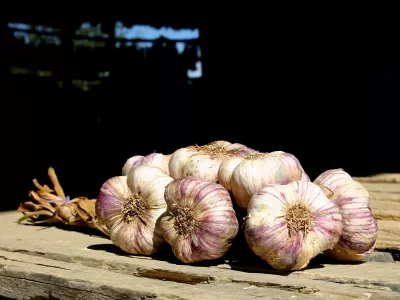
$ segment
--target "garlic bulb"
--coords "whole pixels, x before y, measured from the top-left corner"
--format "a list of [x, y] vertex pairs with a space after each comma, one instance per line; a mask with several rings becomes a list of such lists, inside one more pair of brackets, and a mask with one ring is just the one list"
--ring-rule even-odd
[[190, 146], [176, 150], [171, 156], [169, 163], [169, 167], [170, 175], [175, 179], [176, 179], [188, 176], [195, 176], [201, 179], [212, 182], [217, 182], [218, 178], [217, 174], [221, 163], [232, 157], [242, 157], [255, 151], [239, 143], [232, 144], [226, 141], [215, 141], [203, 146]]
[[359, 261], [364, 259], [370, 255], [375, 248], [378, 232], [378, 225], [369, 206], [369, 192], [358, 182], [353, 180], [351, 176], [342, 169], [333, 169], [324, 172], [315, 179], [314, 183], [328, 188], [333, 192], [332, 201], [340, 208], [343, 219], [343, 230], [339, 242], [332, 250], [326, 251], [326, 254], [341, 261]]
[[113, 243], [127, 253], [145, 255], [150, 255], [156, 252], [164, 242], [162, 235], [156, 223], [160, 215], [165, 211], [167, 206], [164, 197], [165, 186], [174, 179], [164, 173], [158, 167], [147, 165], [141, 165], [132, 169], [128, 176], [117, 176], [110, 179], [103, 184], [100, 190], [96, 203], [96, 214], [100, 223], [105, 225], [110, 231], [110, 237]]
[[297, 159], [294, 155], [280, 151], [276, 151], [269, 153], [254, 152], [244, 157], [238, 157], [229, 159], [223, 162], [220, 167], [218, 173], [218, 177], [219, 183], [225, 187], [229, 191], [231, 191], [236, 202], [241, 209], [246, 209], [249, 201], [252, 195], [259, 190], [264, 187], [271, 184], [286, 184], [290, 182], [300, 180], [308, 181], [310, 180]]
[[169, 170], [168, 166], [171, 155], [164, 155], [160, 153], [152, 153], [146, 156], [138, 155], [132, 157], [127, 160], [122, 169], [122, 176], [127, 176], [132, 168], [137, 166], [140, 165], [146, 164], [155, 166], [160, 168], [165, 174], [169, 175]]
[[254, 253], [276, 269], [283, 270], [298, 270], [306, 267], [310, 260], [326, 249], [333, 248], [339, 239], [342, 228], [342, 218], [338, 207], [326, 197], [322, 190], [312, 182], [302, 181], [297, 181], [284, 185], [272, 185], [265, 187], [253, 195], [249, 202], [245, 226], [245, 234], [248, 244]]
[[187, 263], [192, 263], [220, 258], [227, 252], [238, 232], [238, 221], [228, 191], [218, 184], [205, 181], [195, 177], [191, 176], [175, 180], [168, 184], [165, 190], [165, 197], [168, 207], [167, 211], [160, 217], [160, 227], [163, 234], [163, 238], [171, 245], [174, 255], [181, 261]]

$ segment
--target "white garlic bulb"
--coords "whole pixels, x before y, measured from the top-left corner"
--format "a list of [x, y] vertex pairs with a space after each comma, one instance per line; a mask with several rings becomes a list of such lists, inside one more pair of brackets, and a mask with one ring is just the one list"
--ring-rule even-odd
[[312, 259], [324, 250], [334, 247], [339, 239], [342, 228], [342, 218], [338, 207], [326, 197], [321, 188], [311, 182], [305, 181], [297, 181], [284, 185], [272, 185], [265, 187], [253, 195], [249, 202], [245, 226], [245, 235], [248, 243], [253, 252], [273, 267], [279, 270], [298, 270], [306, 267]]
[[218, 173], [218, 182], [228, 190], [232, 192], [234, 199], [240, 208], [246, 209], [249, 201], [252, 195], [259, 190], [264, 187], [271, 184], [286, 184], [290, 182], [299, 180], [310, 181], [307, 175], [304, 171], [300, 163], [294, 155], [280, 151], [276, 151], [269, 153], [253, 152], [244, 157], [237, 157], [226, 160], [221, 164]]
[[255, 151], [241, 144], [237, 143], [232, 144], [226, 141], [215, 141], [203, 146], [190, 146], [176, 150], [171, 156], [169, 163], [169, 167], [170, 175], [175, 179], [176, 179], [188, 176], [195, 176], [201, 179], [212, 182], [217, 182], [218, 178], [218, 170], [222, 162], [233, 157], [241, 157]]
[[163, 237], [172, 247], [174, 255], [181, 261], [187, 263], [193, 263], [220, 258], [227, 252], [238, 232], [238, 221], [228, 191], [218, 184], [202, 180], [195, 177], [191, 176], [174, 180], [165, 188], [165, 197], [168, 207], [167, 211], [160, 217], [160, 227], [163, 233]]
[[110, 237], [113, 243], [127, 253], [145, 255], [151, 255], [155, 253], [164, 242], [160, 229], [156, 224], [158, 218], [165, 211], [167, 206], [164, 197], [165, 186], [174, 179], [161, 171], [158, 167], [147, 165], [142, 165], [132, 168], [128, 176], [116, 176], [106, 181], [101, 188], [96, 203], [96, 214], [100, 223], [105, 225], [110, 230]]
[[127, 176], [132, 168], [133, 168], [137, 166], [146, 164], [148, 165], [152, 165], [160, 168], [165, 174], [169, 175], [169, 170], [168, 166], [171, 155], [166, 155], [159, 153], [152, 153], [150, 154], [145, 156], [139, 155], [134, 156], [128, 159], [124, 165], [122, 169], [122, 176]]
[[359, 261], [364, 259], [372, 253], [375, 247], [378, 234], [378, 225], [369, 206], [369, 193], [362, 184], [352, 179], [350, 175], [342, 169], [333, 169], [324, 172], [315, 179], [313, 183], [326, 187], [333, 192], [332, 201], [340, 208], [343, 220], [343, 230], [340, 239], [337, 244], [332, 250], [326, 251], [326, 254], [341, 261]]

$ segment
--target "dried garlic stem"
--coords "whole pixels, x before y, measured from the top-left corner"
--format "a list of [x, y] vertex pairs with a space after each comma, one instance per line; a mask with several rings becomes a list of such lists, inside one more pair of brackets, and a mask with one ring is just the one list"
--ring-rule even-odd
[[53, 183], [54, 189], [57, 195], [63, 199], [65, 199], [65, 195], [63, 190], [59, 182], [56, 174], [54, 169], [51, 167], [49, 167], [48, 171], [48, 175]]

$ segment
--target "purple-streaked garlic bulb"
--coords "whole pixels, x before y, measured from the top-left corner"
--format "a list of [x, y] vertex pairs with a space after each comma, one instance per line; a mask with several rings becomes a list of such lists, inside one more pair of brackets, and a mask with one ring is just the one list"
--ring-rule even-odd
[[157, 220], [161, 214], [165, 212], [167, 206], [164, 197], [165, 187], [174, 179], [161, 171], [158, 167], [147, 165], [141, 165], [132, 169], [128, 176], [116, 176], [106, 181], [101, 188], [96, 203], [96, 214], [100, 223], [105, 225], [110, 230], [110, 237], [113, 243], [124, 251], [131, 254], [148, 255], [154, 254], [164, 242], [160, 229], [156, 224]]
[[340, 208], [343, 220], [343, 230], [339, 241], [333, 249], [325, 252], [326, 254], [340, 261], [361, 261], [370, 255], [373, 251], [375, 247], [378, 234], [378, 224], [369, 206], [369, 193], [362, 184], [352, 179], [350, 175], [342, 169], [333, 169], [324, 172], [315, 179], [314, 183], [325, 187], [333, 192], [332, 201]]
[[284, 185], [272, 185], [265, 187], [253, 195], [249, 202], [245, 226], [245, 235], [249, 246], [255, 254], [264, 260], [274, 268], [280, 270], [297, 270], [305, 268], [313, 258], [323, 251], [334, 247], [339, 239], [342, 229], [342, 219], [339, 208], [327, 198], [321, 188], [314, 183], [300, 180]]
[[136, 167], [137, 166], [146, 164], [155, 166], [160, 168], [165, 174], [169, 175], [169, 170], [168, 166], [171, 155], [166, 155], [159, 153], [152, 153], [150, 154], [145, 156], [139, 155], [134, 156], [128, 159], [124, 165], [122, 169], [122, 176], [127, 176], [132, 168]]
[[193, 263], [220, 258], [227, 252], [238, 232], [238, 221], [232, 203], [230, 196], [227, 190], [218, 184], [202, 180], [195, 177], [191, 176], [174, 180], [165, 188], [165, 199], [168, 206], [167, 210], [160, 218], [160, 226], [164, 239], [171, 245], [174, 255], [181, 261], [185, 263]]
[[234, 199], [240, 208], [246, 209], [249, 201], [253, 194], [268, 185], [275, 184], [286, 184], [290, 182], [299, 180], [310, 181], [297, 158], [292, 154], [281, 151], [275, 151], [270, 153], [253, 152], [243, 157], [238, 157], [229, 159], [223, 162], [220, 167], [218, 173], [218, 179], [220, 184], [224, 186], [227, 190], [232, 192]]
[[225, 141], [216, 141], [202, 146], [190, 146], [176, 150], [171, 156], [169, 163], [170, 176], [176, 179], [189, 176], [195, 176], [201, 179], [212, 182], [217, 182], [218, 178], [218, 170], [222, 162], [233, 157], [243, 157], [255, 151], [239, 143], [232, 143]]

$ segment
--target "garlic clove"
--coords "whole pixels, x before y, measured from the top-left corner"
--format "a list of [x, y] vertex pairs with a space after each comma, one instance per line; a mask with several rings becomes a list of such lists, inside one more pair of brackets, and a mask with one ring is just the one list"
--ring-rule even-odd
[[227, 160], [221, 164], [219, 169], [218, 172], [218, 182], [223, 186], [229, 191], [233, 190], [232, 189], [230, 184], [233, 173], [233, 172], [238, 165], [243, 161], [243, 157], [235, 157]]
[[253, 195], [249, 203], [245, 226], [245, 235], [248, 243], [253, 252], [273, 267], [280, 270], [297, 270], [305, 268], [313, 258], [321, 252], [334, 246], [339, 239], [342, 229], [342, 218], [338, 207], [328, 199], [319, 187], [311, 182], [301, 181], [297, 181], [284, 185], [273, 185], [265, 187]]
[[218, 184], [202, 180], [193, 176], [173, 180], [166, 188], [165, 193], [165, 197], [168, 207], [167, 211], [160, 217], [160, 226], [164, 238], [172, 247], [174, 255], [183, 262], [188, 263], [192, 263], [220, 258], [228, 251], [238, 231], [238, 221], [228, 191]]
[[370, 255], [375, 248], [378, 231], [378, 224], [369, 206], [369, 194], [363, 185], [356, 181], [346, 172], [341, 169], [333, 169], [324, 172], [315, 179], [315, 183], [328, 188], [334, 192], [333, 196], [331, 200], [339, 206], [343, 219], [343, 230], [340, 239], [333, 249], [325, 251], [327, 255], [341, 261], [361, 261]]

